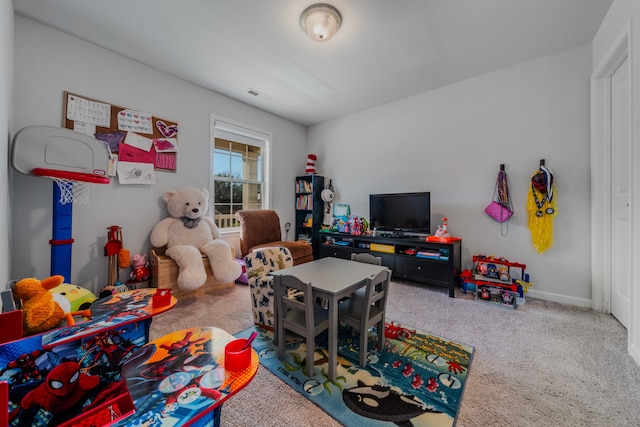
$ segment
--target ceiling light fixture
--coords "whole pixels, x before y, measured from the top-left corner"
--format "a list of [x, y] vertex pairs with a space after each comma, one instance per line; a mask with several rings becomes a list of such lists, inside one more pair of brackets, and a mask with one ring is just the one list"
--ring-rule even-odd
[[305, 9], [300, 18], [300, 24], [303, 30], [314, 40], [319, 42], [323, 42], [327, 41], [333, 37], [340, 27], [342, 22], [342, 18], [340, 12], [334, 7], [328, 4], [322, 3], [312, 5]]

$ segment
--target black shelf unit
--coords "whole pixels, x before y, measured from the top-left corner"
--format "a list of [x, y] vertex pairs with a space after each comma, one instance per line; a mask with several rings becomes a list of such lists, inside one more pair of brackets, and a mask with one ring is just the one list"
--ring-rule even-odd
[[367, 252], [382, 258], [382, 264], [390, 269], [393, 277], [401, 278], [424, 283], [448, 287], [449, 297], [454, 297], [455, 286], [459, 285], [461, 268], [461, 239], [447, 243], [427, 242], [425, 237], [391, 237], [355, 236], [350, 234], [329, 232], [320, 232], [319, 258], [330, 256], [346, 259], [350, 259], [352, 253]]
[[[298, 241], [306, 241], [312, 244], [314, 259], [319, 258], [319, 231], [322, 225], [324, 204], [321, 197], [321, 193], [324, 187], [324, 177], [315, 174], [296, 176], [295, 189], [295, 239]], [[308, 223], [310, 218], [311, 224]]]

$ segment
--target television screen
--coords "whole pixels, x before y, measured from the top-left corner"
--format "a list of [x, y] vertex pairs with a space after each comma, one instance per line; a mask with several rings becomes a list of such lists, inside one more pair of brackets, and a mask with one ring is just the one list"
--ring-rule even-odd
[[416, 192], [414, 193], [374, 194], [370, 194], [370, 229], [375, 228], [380, 231], [430, 233], [430, 192]]

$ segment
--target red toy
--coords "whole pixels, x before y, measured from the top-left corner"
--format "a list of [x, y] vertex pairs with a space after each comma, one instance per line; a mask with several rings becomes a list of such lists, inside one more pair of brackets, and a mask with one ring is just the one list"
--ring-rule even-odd
[[133, 270], [130, 274], [130, 279], [139, 282], [145, 281], [149, 279], [150, 275], [149, 263], [148, 263], [146, 254], [134, 254], [132, 260], [132, 266]]

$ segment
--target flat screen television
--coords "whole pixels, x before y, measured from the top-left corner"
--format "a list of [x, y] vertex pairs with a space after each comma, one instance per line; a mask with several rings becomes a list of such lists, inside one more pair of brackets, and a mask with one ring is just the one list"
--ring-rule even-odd
[[370, 229], [376, 228], [379, 231], [388, 232], [405, 233], [430, 234], [430, 192], [413, 192], [411, 193], [373, 194], [370, 195]]

